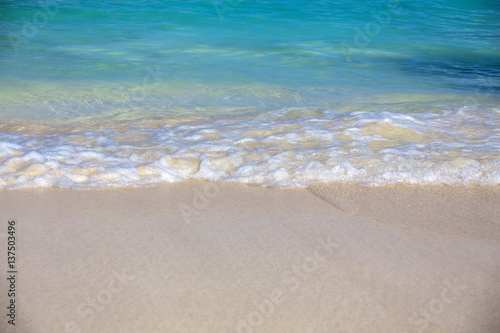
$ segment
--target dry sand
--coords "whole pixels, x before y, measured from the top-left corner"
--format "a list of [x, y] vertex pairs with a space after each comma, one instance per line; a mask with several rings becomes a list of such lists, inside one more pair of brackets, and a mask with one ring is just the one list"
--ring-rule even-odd
[[393, 186], [370, 188], [351, 185], [321, 184], [305, 189], [276, 190], [237, 184], [182, 182], [157, 187], [98, 190], [35, 189], [0, 191], [2, 270], [6, 275], [7, 220], [15, 218], [17, 225], [16, 327], [7, 324], [7, 280], [2, 277], [0, 285], [2, 316], [0, 332], [38, 333], [75, 332], [396, 332], [500, 332], [500, 187]]

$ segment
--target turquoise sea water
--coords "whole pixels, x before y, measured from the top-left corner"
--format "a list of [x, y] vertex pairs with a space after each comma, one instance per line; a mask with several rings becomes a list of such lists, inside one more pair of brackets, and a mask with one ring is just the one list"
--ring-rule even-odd
[[303, 186], [319, 181], [351, 182], [374, 185], [397, 183], [471, 185], [500, 185], [500, 4], [496, 1], [277, 1], [120, 1], [0, 1], [0, 186], [4, 188], [43, 186], [94, 188], [114, 186], [140, 186], [187, 179], [232, 181], [278, 187]]

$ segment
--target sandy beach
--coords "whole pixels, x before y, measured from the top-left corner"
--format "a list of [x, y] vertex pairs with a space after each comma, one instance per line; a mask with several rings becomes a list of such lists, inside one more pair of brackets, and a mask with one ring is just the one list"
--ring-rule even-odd
[[328, 1], [298, 0], [276, 1], [131, 1], [40, 0], [34, 1], [0, 1], [0, 206], [0, 333], [500, 333], [500, 1]]
[[5, 252], [8, 220], [16, 220], [16, 326], [8, 324], [6, 292], [9, 288], [5, 253], [2, 260], [3, 277], [0, 282], [2, 317], [0, 331], [30, 333], [63, 332], [316, 332], [499, 332], [500, 325], [500, 187], [394, 186], [368, 187], [340, 184], [319, 184], [300, 189], [271, 189], [246, 185], [189, 181], [153, 187], [97, 190], [34, 189], [0, 190], [0, 209], [2, 222], [0, 243]]

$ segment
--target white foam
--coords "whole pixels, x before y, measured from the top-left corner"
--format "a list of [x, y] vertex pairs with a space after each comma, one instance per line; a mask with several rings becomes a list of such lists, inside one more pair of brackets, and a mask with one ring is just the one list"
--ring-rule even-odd
[[378, 185], [398, 183], [415, 184], [486, 185], [500, 185], [500, 115], [497, 109], [481, 110], [464, 108], [430, 113], [394, 113], [383, 111], [357, 111], [344, 114], [326, 110], [322, 116], [313, 116], [306, 109], [300, 117], [300, 110], [283, 110], [253, 117], [241, 118], [195, 119], [182, 121], [165, 119], [159, 126], [157, 120], [151, 127], [145, 122], [111, 125], [105, 129], [88, 127], [85, 131], [75, 127], [70, 133], [60, 132], [55, 135], [24, 133], [0, 133], [0, 188], [39, 187], [100, 188], [122, 186], [145, 186], [188, 179], [237, 182], [277, 187], [306, 186], [315, 182], [344, 182]]

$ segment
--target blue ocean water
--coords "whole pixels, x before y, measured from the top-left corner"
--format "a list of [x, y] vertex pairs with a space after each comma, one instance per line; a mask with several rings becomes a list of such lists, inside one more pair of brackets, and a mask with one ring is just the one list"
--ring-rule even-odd
[[43, 186], [90, 188], [149, 185], [192, 178], [285, 187], [303, 186], [320, 181], [350, 182], [374, 185], [398, 183], [470, 185], [500, 185], [500, 4], [496, 1], [430, 1], [234, 0], [122, 1], [46, 0], [41, 1], [0, 1], [0, 186], [4, 188]]

